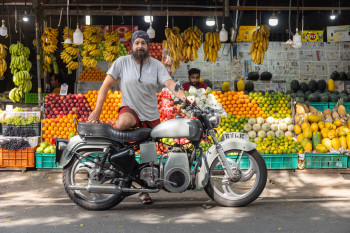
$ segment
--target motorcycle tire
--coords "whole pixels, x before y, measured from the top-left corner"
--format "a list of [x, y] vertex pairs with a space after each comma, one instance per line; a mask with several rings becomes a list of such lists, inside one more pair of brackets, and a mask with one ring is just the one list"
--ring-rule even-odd
[[[69, 190], [67, 186], [72, 185], [72, 181], [70, 178], [72, 174], [74, 166], [77, 162], [80, 162], [78, 158], [74, 158], [66, 168], [65, 169], [64, 167], [62, 180], [64, 185], [65, 190], [71, 200], [76, 204], [82, 208], [92, 211], [98, 211], [107, 210], [112, 208], [119, 204], [124, 198], [128, 196], [126, 193], [114, 194], [112, 194], [113, 196], [104, 202], [101, 202], [97, 203], [93, 201], [88, 201], [83, 198], [74, 190]], [[124, 185], [125, 188], [130, 188], [131, 186], [131, 182]]]
[[[267, 179], [267, 171], [266, 164], [262, 156], [255, 149], [248, 152], [244, 152], [243, 155], [247, 156], [249, 153], [251, 159], [255, 160], [256, 163], [259, 168], [259, 179], [255, 189], [247, 196], [243, 198], [239, 199], [232, 200], [225, 198], [217, 193], [214, 189], [213, 185], [210, 178], [212, 173], [219, 161], [216, 157], [210, 166], [209, 175], [209, 179], [207, 184], [204, 189], [208, 196], [213, 200], [223, 206], [230, 207], [239, 207], [247, 205], [257, 199], [263, 191], [265, 187]], [[224, 153], [229, 153], [233, 152], [240, 153], [240, 151], [230, 151]]]

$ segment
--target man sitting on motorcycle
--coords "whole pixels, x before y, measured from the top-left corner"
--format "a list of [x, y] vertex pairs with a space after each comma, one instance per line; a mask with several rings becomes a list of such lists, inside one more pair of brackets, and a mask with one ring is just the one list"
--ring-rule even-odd
[[[145, 32], [140, 30], [133, 33], [131, 38], [132, 48], [131, 55], [124, 56], [120, 57], [112, 64], [102, 85], [99, 92], [95, 109], [90, 115], [88, 119], [89, 122], [97, 122], [101, 113], [103, 105], [109, 90], [113, 87], [118, 80], [122, 94], [122, 105], [119, 110], [119, 115], [114, 128], [120, 130], [125, 130], [136, 127], [144, 127], [153, 128], [161, 123], [159, 113], [157, 106], [157, 97], [156, 92], [158, 85], [163, 85], [169, 89], [175, 96], [186, 102], [186, 94], [182, 91], [175, 92], [175, 87], [176, 83], [174, 82], [161, 62], [149, 56], [149, 35]], [[144, 204], [151, 204], [152, 200], [147, 193], [141, 193], [140, 198]], [[192, 104], [196, 101], [193, 97], [187, 100]]]

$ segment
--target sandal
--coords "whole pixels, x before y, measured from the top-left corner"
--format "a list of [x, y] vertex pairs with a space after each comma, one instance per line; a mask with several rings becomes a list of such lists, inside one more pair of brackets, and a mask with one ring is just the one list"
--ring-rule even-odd
[[153, 202], [148, 193], [139, 193], [139, 195], [138, 195], [140, 199], [142, 202], [142, 204], [147, 205], [153, 204]]

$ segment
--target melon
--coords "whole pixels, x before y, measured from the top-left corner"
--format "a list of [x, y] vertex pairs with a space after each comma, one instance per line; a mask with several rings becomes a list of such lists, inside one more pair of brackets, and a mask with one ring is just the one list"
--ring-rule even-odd
[[271, 125], [275, 123], [275, 119], [272, 117], [268, 117], [266, 120], [267, 123]]
[[261, 129], [261, 125], [259, 124], [255, 124], [253, 125], [253, 129], [255, 132], [259, 132]]
[[243, 127], [246, 132], [248, 132], [252, 130], [252, 125], [251, 125], [248, 123], [243, 126], [245, 127]]
[[259, 117], [255, 120], [257, 120], [257, 124], [262, 125], [263, 125], [265, 121], [263, 117]]
[[269, 123], [264, 123], [262, 126], [262, 130], [266, 132], [270, 131], [271, 128]]
[[288, 130], [288, 127], [286, 123], [282, 123], [279, 125], [279, 129], [283, 131], [284, 132]]
[[248, 123], [248, 124], [252, 125], [256, 124], [256, 119], [254, 118], [249, 118]]
[[293, 135], [293, 133], [289, 131], [286, 131], [285, 133], [285, 137], [292, 137]]
[[291, 125], [293, 123], [291, 118], [289, 117], [285, 118], [284, 120], [287, 125]]
[[275, 132], [273, 131], [268, 131], [267, 133], [267, 137], [275, 137]]
[[272, 124], [271, 126], [271, 130], [275, 132], [278, 130], [278, 125], [276, 124]]
[[278, 138], [282, 136], [283, 134], [284, 136], [284, 132], [280, 130], [277, 130], [275, 133], [276, 137]]
[[262, 139], [265, 138], [266, 138], [266, 132], [262, 130], [258, 132], [258, 137]]
[[288, 125], [288, 131], [292, 132], [293, 134], [294, 130], [294, 125], [290, 124], [292, 125]]
[[257, 136], [255, 131], [249, 131], [248, 134], [249, 138], [253, 139], [257, 138], [255, 137]]

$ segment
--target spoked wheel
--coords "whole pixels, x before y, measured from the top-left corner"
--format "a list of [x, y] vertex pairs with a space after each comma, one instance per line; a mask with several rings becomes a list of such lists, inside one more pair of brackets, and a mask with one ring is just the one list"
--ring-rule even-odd
[[259, 197], [265, 187], [267, 178], [267, 170], [265, 162], [261, 155], [255, 150], [243, 153], [242, 157], [237, 170], [237, 165], [241, 151], [225, 151], [227, 160], [231, 170], [236, 174], [236, 178], [234, 181], [230, 180], [228, 176], [227, 177], [222, 169], [221, 164], [218, 158], [215, 158], [210, 167], [209, 176], [209, 180], [205, 190], [209, 197], [223, 206], [235, 207], [247, 205]]
[[[68, 167], [64, 169], [62, 179], [64, 184], [65, 190], [72, 201], [81, 207], [88, 210], [106, 210], [112, 208], [117, 205], [126, 197], [123, 193], [117, 194], [112, 194], [90, 193], [86, 191], [76, 190], [69, 190], [67, 186], [72, 185], [86, 186], [89, 184], [111, 184], [113, 180], [114, 172], [103, 168], [103, 172], [97, 172], [98, 165], [88, 160], [100, 159], [98, 157], [91, 155], [86, 155], [84, 159], [79, 159], [75, 157]], [[123, 184], [123, 187], [131, 188], [131, 183]]]

